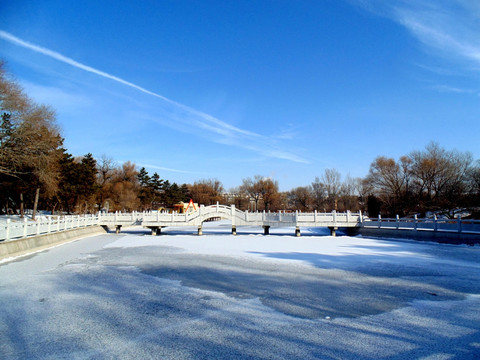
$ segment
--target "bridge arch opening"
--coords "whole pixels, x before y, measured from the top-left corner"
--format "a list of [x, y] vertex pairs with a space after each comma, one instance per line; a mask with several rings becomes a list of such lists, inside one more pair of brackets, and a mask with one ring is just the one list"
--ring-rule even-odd
[[230, 220], [231, 223], [231, 220], [226, 217], [222, 216], [212, 216], [207, 218], [203, 220], [202, 219], [202, 224], [205, 223], [212, 222], [216, 222], [224, 220]]
[[232, 220], [225, 217], [218, 216], [220, 217], [210, 217], [202, 221], [202, 225], [201, 226], [203, 234], [214, 235], [216, 234], [221, 235], [236, 233], [236, 229], [234, 225], [232, 225]]

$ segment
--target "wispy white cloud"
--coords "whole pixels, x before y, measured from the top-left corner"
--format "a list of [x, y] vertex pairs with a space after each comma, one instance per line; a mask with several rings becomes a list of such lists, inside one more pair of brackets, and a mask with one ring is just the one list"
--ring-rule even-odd
[[417, 63], [416, 66], [431, 73], [438, 75], [450, 77], [469, 77], [469, 75], [457, 69], [451, 67], [443, 66], [439, 66], [427, 64], [423, 64]]
[[94, 74], [117, 82], [135, 89], [144, 93], [158, 98], [185, 111], [189, 112], [194, 115], [196, 115], [212, 124], [220, 127], [226, 130], [245, 135], [254, 136], [261, 136], [251, 132], [235, 127], [220, 120], [212, 116], [189, 107], [183, 104], [174, 101], [156, 93], [118, 77], [99, 70], [83, 64], [52, 50], [32, 44], [4, 31], [0, 30], [0, 37], [7, 41], [50, 57], [80, 69]]
[[456, 87], [448, 85], [433, 85], [435, 86], [431, 86], [431, 88], [437, 91], [442, 92], [449, 93], [466, 94], [470, 94], [480, 96], [480, 92], [477, 90]]
[[146, 168], [158, 170], [163, 171], [179, 173], [188, 174], [198, 174], [195, 172], [171, 168], [159, 166], [157, 165], [142, 163], [138, 163], [140, 164], [136, 164], [140, 167], [146, 167]]
[[[389, 18], [405, 28], [423, 47], [428, 54], [433, 56], [432, 64], [417, 65], [440, 76], [459, 77], [470, 77], [474, 74], [480, 74], [480, 1], [476, 0], [394, 0], [390, 1], [376, 0], [346, 0], [363, 8], [377, 15]], [[429, 87], [433, 90], [446, 93], [467, 94], [479, 95], [480, 89], [469, 89], [445, 84], [452, 80], [443, 78], [440, 84]], [[447, 65], [439, 66], [439, 62]]]
[[427, 48], [445, 57], [468, 62], [476, 68], [480, 67], [480, 8], [478, 0], [396, 0], [392, 1], [374, 0], [363, 0], [356, 3], [375, 13], [390, 18], [406, 28], [411, 34]]
[[300, 126], [296, 124], [290, 124], [292, 123], [288, 124], [287, 123], [287, 127], [274, 134], [273, 133], [273, 138], [281, 140], [293, 140], [298, 139], [301, 133]]
[[21, 84], [32, 99], [33, 98], [37, 103], [50, 104], [55, 103], [55, 106], [64, 109], [66, 108], [76, 110], [80, 109], [83, 107], [91, 105], [92, 103], [91, 99], [81, 94], [77, 94], [73, 92], [67, 92], [57, 87], [40, 85], [26, 81], [22, 81]]
[[[420, 41], [426, 46], [431, 47], [440, 52], [445, 56], [452, 57], [452, 56], [471, 61], [480, 66], [480, 32], [473, 27], [470, 29], [466, 28], [463, 21], [453, 14], [447, 13], [439, 9], [429, 9], [426, 11], [417, 11], [410, 9], [397, 9], [397, 19], [403, 25]], [[474, 26], [473, 20], [471, 25]]]
[[116, 76], [81, 63], [52, 50], [33, 44], [17, 37], [5, 31], [0, 30], [0, 38], [14, 44], [49, 57], [82, 70], [116, 82], [161, 100], [167, 105], [167, 111], [170, 117], [181, 123], [186, 127], [185, 131], [190, 131], [192, 127], [203, 131], [209, 134], [208, 138], [214, 142], [235, 146], [251, 150], [272, 158], [283, 159], [295, 162], [309, 163], [302, 157], [290, 152], [277, 144], [270, 138], [245, 129], [240, 128], [227, 123], [213, 116], [180, 103]]

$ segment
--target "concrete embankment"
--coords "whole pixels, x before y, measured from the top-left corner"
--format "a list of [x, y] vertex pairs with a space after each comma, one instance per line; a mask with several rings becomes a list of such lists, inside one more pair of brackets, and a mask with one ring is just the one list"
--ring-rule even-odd
[[14, 257], [30, 253], [72, 241], [82, 237], [98, 234], [103, 234], [107, 231], [100, 226], [93, 226], [89, 227], [75, 229], [59, 232], [24, 238], [4, 242], [0, 242], [0, 260], [10, 257]]
[[389, 229], [367, 228], [363, 227], [358, 229], [358, 233], [364, 236], [380, 238], [396, 238], [411, 239], [421, 241], [432, 241], [440, 243], [457, 244], [466, 244], [471, 245], [480, 244], [480, 234], [463, 233], [440, 231], [416, 230]]

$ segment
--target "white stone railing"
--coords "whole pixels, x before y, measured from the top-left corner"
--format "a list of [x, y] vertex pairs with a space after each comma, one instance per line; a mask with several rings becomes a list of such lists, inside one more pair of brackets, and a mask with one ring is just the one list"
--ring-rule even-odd
[[42, 218], [34, 221], [25, 217], [22, 219], [14, 219], [8, 218], [4, 221], [0, 222], [0, 241], [8, 241], [31, 236], [35, 236], [86, 227], [99, 225], [99, 219], [98, 215], [90, 215], [85, 215], [50, 216], [46, 218]]
[[348, 211], [344, 213], [290, 212], [251, 212], [238, 210], [233, 206], [216, 205], [202, 206], [196, 211], [182, 214], [162, 212], [102, 213], [91, 215], [50, 216], [34, 221], [27, 218], [19, 219], [8, 219], [0, 223], [0, 242], [33, 236], [58, 232], [85, 227], [101, 225], [121, 227], [123, 225], [142, 225], [149, 228], [169, 226], [195, 225], [200, 226], [207, 218], [218, 217], [231, 220], [233, 226], [251, 225], [256, 226], [301, 226], [352, 227], [422, 231], [447, 232], [480, 234], [480, 220], [464, 220], [459, 217], [453, 220], [435, 218], [430, 219], [408, 218], [384, 218], [380, 217], [372, 219], [363, 217], [361, 213], [352, 213]]
[[129, 213], [117, 212], [111, 213], [99, 213], [98, 216], [99, 221], [98, 225], [132, 225], [136, 224], [140, 225], [143, 220], [145, 216], [146, 212], [136, 212], [136, 211]]
[[473, 220], [461, 219], [460, 216], [455, 219], [439, 219], [435, 216], [427, 219], [423, 218], [418, 218], [415, 216], [412, 218], [401, 218], [397, 216], [396, 218], [382, 218], [379, 214], [378, 218], [366, 219], [363, 221], [362, 226], [366, 228], [391, 229], [403, 230], [424, 231], [444, 232], [465, 233], [480, 234], [480, 220]]
[[[258, 226], [307, 226], [356, 227], [361, 225], [361, 213], [353, 213], [349, 212], [343, 213], [319, 213], [315, 212], [309, 213], [278, 211], [280, 212], [251, 212], [238, 210], [235, 206], [218, 205], [202, 206], [196, 211], [184, 214], [154, 212], [144, 213], [142, 216], [142, 225], [146, 227], [151, 227], [180, 226], [184, 225], [195, 226], [201, 226], [202, 223], [210, 218], [220, 218], [232, 221], [232, 226], [243, 226], [247, 225]], [[109, 215], [111, 220], [115, 215]]]

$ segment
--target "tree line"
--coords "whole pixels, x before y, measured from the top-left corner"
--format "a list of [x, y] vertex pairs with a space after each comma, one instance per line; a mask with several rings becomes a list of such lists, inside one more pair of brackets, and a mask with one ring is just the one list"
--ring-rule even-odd
[[297, 187], [287, 192], [280, 192], [277, 180], [259, 175], [242, 179], [241, 185], [227, 192], [218, 179], [203, 179], [190, 184], [177, 184], [161, 178], [158, 173], [149, 174], [145, 168], [138, 169], [134, 163], [128, 162], [119, 165], [106, 156], [96, 159], [89, 153], [76, 158], [63, 147], [63, 139], [56, 123], [55, 112], [47, 106], [38, 104], [31, 100], [0, 63], [0, 213], [12, 212], [23, 214], [26, 207], [33, 209], [33, 218], [38, 208], [60, 213], [93, 213], [99, 211], [122, 211], [167, 209], [179, 202], [186, 202], [192, 199], [199, 204], [210, 205], [218, 202], [229, 205], [233, 204], [241, 210], [260, 211], [292, 210], [329, 212], [333, 211], [360, 210], [371, 216], [381, 214], [385, 216], [407, 216], [415, 214], [422, 216], [432, 213], [442, 214], [451, 218], [462, 212], [479, 218], [480, 198], [480, 162], [474, 160], [470, 153], [446, 150], [436, 143], [429, 143], [424, 150], [414, 151], [397, 159], [380, 156], [373, 161], [365, 178], [343, 177], [336, 169], [327, 169], [309, 185]]

